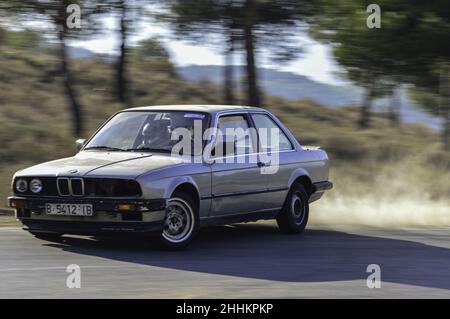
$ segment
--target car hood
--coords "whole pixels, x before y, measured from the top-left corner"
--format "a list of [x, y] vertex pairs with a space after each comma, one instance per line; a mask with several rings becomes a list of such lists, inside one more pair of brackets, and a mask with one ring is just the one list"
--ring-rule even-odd
[[77, 154], [76, 156], [48, 162], [31, 167], [18, 172], [15, 176], [73, 176], [100, 177], [135, 178], [142, 174], [157, 169], [184, 163], [183, 159], [169, 156], [171, 154], [153, 154], [145, 153], [123, 152], [84, 151]]

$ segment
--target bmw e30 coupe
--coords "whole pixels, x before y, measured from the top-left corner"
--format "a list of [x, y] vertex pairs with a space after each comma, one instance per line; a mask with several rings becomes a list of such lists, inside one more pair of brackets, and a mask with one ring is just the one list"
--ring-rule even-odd
[[23, 228], [39, 238], [53, 239], [66, 234], [97, 236], [108, 235], [119, 236], [126, 234], [154, 235], [166, 248], [177, 249], [187, 247], [201, 226], [249, 222], [264, 219], [275, 219], [281, 231], [287, 233], [301, 233], [308, 221], [310, 203], [319, 199], [333, 185], [328, 179], [329, 169], [327, 153], [317, 147], [304, 147], [274, 115], [262, 108], [227, 106], [181, 105], [142, 107], [129, 109], [116, 113], [89, 139], [76, 141], [78, 152], [75, 156], [41, 164], [18, 171], [12, 178], [12, 196], [8, 198], [10, 207], [15, 209], [16, 218], [22, 222]]

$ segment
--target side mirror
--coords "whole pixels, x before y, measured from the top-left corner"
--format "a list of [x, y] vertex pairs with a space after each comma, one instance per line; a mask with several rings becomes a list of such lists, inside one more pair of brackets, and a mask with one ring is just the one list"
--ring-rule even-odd
[[80, 151], [83, 147], [85, 145], [86, 139], [80, 139], [76, 140], [76, 147], [77, 151]]

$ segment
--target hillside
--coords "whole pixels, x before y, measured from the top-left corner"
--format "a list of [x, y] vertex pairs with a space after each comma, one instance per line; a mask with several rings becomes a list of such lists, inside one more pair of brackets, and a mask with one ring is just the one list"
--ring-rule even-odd
[[[357, 105], [361, 102], [363, 93], [362, 89], [350, 84], [333, 85], [315, 81], [307, 77], [289, 72], [284, 72], [273, 69], [261, 68], [259, 70], [261, 87], [267, 95], [279, 97], [289, 100], [294, 100], [311, 99], [323, 105], [334, 108], [352, 105]], [[399, 110], [401, 120], [406, 123], [419, 123], [431, 128], [439, 130], [441, 127], [441, 120], [430, 115], [416, 106], [415, 104], [409, 97], [405, 89], [400, 92], [401, 97]], [[203, 81], [207, 81], [219, 85], [223, 84], [223, 79], [224, 67], [215, 65], [189, 65], [191, 66], [176, 67], [177, 73], [185, 80], [196, 83]], [[115, 56], [105, 55], [99, 56], [87, 49], [75, 47], [69, 47], [69, 55], [76, 59], [91, 60], [97, 58], [101, 58], [104, 62], [110, 62], [115, 60]], [[234, 77], [237, 88], [245, 75], [245, 68], [242, 66], [234, 66]], [[385, 111], [390, 103], [389, 98], [381, 98], [374, 102], [374, 108], [380, 112]]]
[[[361, 90], [354, 87], [341, 87], [317, 82], [307, 77], [288, 72], [284, 72], [263, 68], [259, 70], [261, 85], [265, 92], [269, 95], [281, 97], [290, 100], [298, 100], [308, 98], [315, 100], [321, 104], [333, 107], [343, 106], [353, 104], [359, 101], [361, 94]], [[206, 80], [218, 84], [223, 83], [223, 77], [224, 69], [222, 66], [210, 65], [190, 65], [192, 66], [178, 67], [177, 70], [184, 79], [191, 81], [197, 81]], [[245, 77], [245, 67], [241, 66], [234, 66], [236, 84]]]
[[[271, 69], [261, 68], [259, 71], [261, 77], [260, 84], [265, 93], [271, 96], [275, 96], [290, 100], [295, 100], [310, 99], [327, 106], [335, 108], [353, 105], [358, 105], [362, 99], [363, 90], [349, 84], [343, 85], [332, 85], [315, 81], [307, 77], [289, 72], [283, 72]], [[431, 116], [427, 113], [417, 108], [407, 95], [405, 91], [401, 91], [401, 100], [400, 115], [402, 120], [407, 123], [420, 123], [434, 129], [439, 129], [440, 125], [439, 119]], [[178, 67], [177, 72], [185, 79], [190, 81], [197, 82], [204, 80], [219, 84], [223, 83], [223, 66], [192, 65], [184, 67]], [[387, 98], [380, 99], [375, 102], [375, 109], [381, 111], [386, 110], [390, 102]], [[245, 75], [245, 68], [238, 65], [235, 69], [235, 82], [238, 84]]]
[[[430, 130], [418, 125], [405, 125], [393, 129], [382, 114], [376, 114], [373, 121], [374, 128], [363, 131], [356, 130], [355, 124], [359, 112], [353, 108], [328, 108], [309, 100], [293, 102], [274, 97], [266, 97], [266, 106], [283, 120], [302, 144], [320, 145], [328, 151], [332, 165], [331, 176], [337, 186], [325, 203], [330, 204], [373, 196], [382, 196], [392, 199], [391, 203], [420, 199], [419, 194], [423, 195], [423, 203], [416, 203], [417, 207], [428, 207], [429, 203], [438, 203], [448, 208], [446, 200], [450, 197], [450, 155], [440, 151], [439, 136]], [[9, 193], [11, 176], [17, 170], [36, 163], [73, 155], [75, 150], [67, 104], [59, 77], [51, 75], [58, 63], [53, 57], [6, 50], [0, 53], [0, 119], [2, 123], [0, 127], [0, 196], [2, 200], [0, 206], [4, 206]], [[134, 61], [128, 75], [132, 80], [132, 105], [179, 104], [221, 104], [221, 88], [212, 83], [199, 84], [184, 80], [176, 75], [172, 66], [167, 63]], [[115, 102], [113, 95], [113, 73], [112, 66], [99, 60], [72, 60], [72, 67], [77, 80], [77, 88], [84, 108], [87, 130], [83, 137], [87, 137], [114, 112], [125, 107]]]

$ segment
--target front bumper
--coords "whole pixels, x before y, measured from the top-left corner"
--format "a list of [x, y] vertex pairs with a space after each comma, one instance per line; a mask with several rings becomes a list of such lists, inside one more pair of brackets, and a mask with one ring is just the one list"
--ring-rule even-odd
[[45, 203], [60, 203], [83, 204], [92, 204], [94, 211], [119, 212], [118, 205], [121, 204], [128, 204], [138, 206], [144, 208], [139, 210], [141, 212], [147, 212], [165, 210], [166, 206], [166, 200], [164, 199], [141, 200], [137, 199], [103, 199], [71, 198], [37, 197], [26, 197], [10, 196], [8, 200], [9, 207], [14, 208], [28, 209], [34, 211], [39, 211], [45, 209]]
[[128, 234], [137, 235], [143, 235], [153, 233], [161, 233], [163, 228], [163, 222], [91, 222], [69, 221], [45, 220], [33, 219], [29, 219], [22, 219], [23, 229], [35, 233], [52, 233], [78, 235], [85, 235], [89, 236], [102, 235]]
[[[81, 235], [91, 235], [121, 233], [129, 233], [140, 234], [156, 232], [161, 232], [165, 215], [166, 203], [165, 199], [144, 200], [140, 199], [96, 199], [84, 198], [24, 197], [13, 196], [8, 198], [9, 206], [15, 209], [17, 219], [21, 221], [24, 229], [33, 232], [40, 232]], [[93, 216], [62, 216], [46, 215], [45, 208], [46, 203], [92, 204], [93, 208]], [[129, 211], [120, 211], [120, 205], [130, 205], [136, 209]]]

